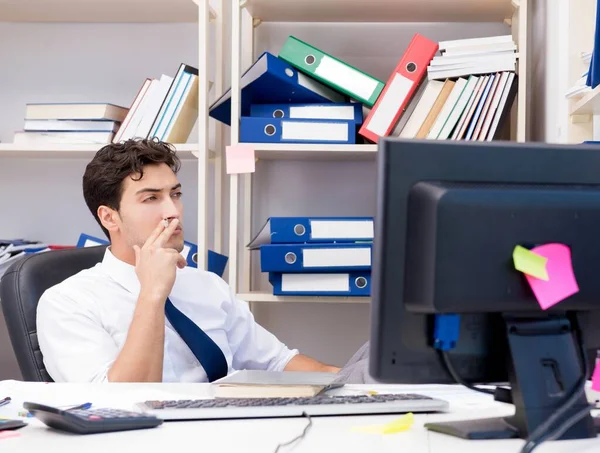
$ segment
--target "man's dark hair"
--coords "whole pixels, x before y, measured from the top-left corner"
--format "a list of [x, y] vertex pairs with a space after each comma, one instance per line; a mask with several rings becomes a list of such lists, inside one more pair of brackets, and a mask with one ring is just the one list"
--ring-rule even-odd
[[83, 178], [83, 193], [85, 202], [106, 235], [110, 239], [109, 232], [102, 225], [97, 213], [99, 206], [104, 205], [119, 211], [123, 190], [123, 182], [128, 176], [137, 181], [143, 177], [143, 168], [148, 165], [167, 164], [176, 174], [180, 169], [180, 161], [176, 154], [174, 147], [168, 143], [159, 141], [155, 139], [131, 139], [124, 142], [106, 145], [98, 151], [92, 160], [87, 166]]

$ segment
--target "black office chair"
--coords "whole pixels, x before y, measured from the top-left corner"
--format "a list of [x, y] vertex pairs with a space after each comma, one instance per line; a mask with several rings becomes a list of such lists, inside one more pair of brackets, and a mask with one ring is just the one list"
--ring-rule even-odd
[[106, 246], [97, 246], [93, 247], [65, 249], [32, 254], [10, 266], [0, 281], [0, 301], [4, 315], [13, 349], [15, 353], [19, 367], [25, 381], [34, 381], [51, 382], [52, 380], [45, 368], [37, 337], [36, 318], [37, 304], [44, 291], [49, 288], [84, 269], [92, 267], [103, 259]]

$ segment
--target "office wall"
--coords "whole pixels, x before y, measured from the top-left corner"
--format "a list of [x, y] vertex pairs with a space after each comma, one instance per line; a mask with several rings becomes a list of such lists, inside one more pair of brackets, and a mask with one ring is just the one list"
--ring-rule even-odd
[[[122, 25], [108, 24], [0, 24], [0, 142], [10, 142], [14, 131], [21, 127], [25, 102], [98, 101], [129, 105], [144, 77], [175, 71], [180, 62], [197, 63], [196, 26], [192, 24]], [[57, 243], [74, 243], [81, 231], [100, 235], [100, 230], [85, 207], [81, 194], [81, 177], [86, 160], [52, 160], [0, 159], [0, 237], [24, 236]], [[255, 209], [252, 224], [255, 231], [269, 215], [373, 215], [374, 211], [376, 173], [374, 162], [261, 162], [257, 166], [253, 196]], [[293, 34], [386, 81], [413, 34], [417, 30], [435, 40], [509, 33], [504, 24], [481, 24], [407, 25], [387, 24], [315, 25], [263, 24], [257, 29], [255, 53], [267, 50], [277, 53], [288, 34]], [[369, 307], [365, 305], [300, 303], [296, 304], [254, 304], [257, 319], [289, 345], [321, 360], [340, 365], [369, 337]], [[196, 239], [196, 180], [194, 163], [184, 162], [181, 177], [185, 189], [186, 213], [184, 221], [191, 240]], [[0, 379], [20, 376], [1, 320], [0, 320]], [[258, 271], [255, 260], [255, 284], [268, 290], [268, 283]], [[47, 43], [50, 50], [41, 48], [41, 42]]]

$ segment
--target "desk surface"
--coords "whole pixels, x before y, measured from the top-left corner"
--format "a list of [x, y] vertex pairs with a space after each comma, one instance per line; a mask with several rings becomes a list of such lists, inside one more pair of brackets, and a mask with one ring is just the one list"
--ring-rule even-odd
[[[17, 431], [19, 436], [0, 440], [0, 452], [5, 453], [42, 452], [62, 452], [117, 453], [123, 451], [142, 451], [146, 453], [167, 452], [171, 449], [185, 446], [201, 453], [218, 452], [274, 452], [277, 444], [292, 439], [303, 430], [307, 420], [301, 418], [212, 421], [167, 422], [153, 429], [82, 436], [51, 430], [34, 418], [28, 418], [29, 425]], [[468, 441], [428, 431], [422, 425], [427, 422], [501, 416], [512, 414], [511, 406], [494, 402], [491, 397], [457, 386], [353, 386], [339, 391], [348, 392], [371, 390], [390, 392], [416, 392], [448, 400], [451, 409], [449, 413], [415, 415], [415, 425], [408, 431], [396, 434], [367, 434], [354, 431], [353, 427], [389, 422], [399, 416], [369, 416], [313, 417], [313, 426], [304, 439], [294, 446], [280, 449], [280, 453], [327, 452], [454, 453], [518, 453], [524, 441], [519, 440], [489, 441]], [[0, 398], [10, 395], [13, 401], [8, 405], [0, 408], [0, 417], [16, 417], [22, 409], [22, 402], [27, 400], [52, 405], [66, 405], [92, 402], [95, 406], [116, 407], [130, 409], [135, 402], [151, 399], [200, 398], [210, 396], [210, 386], [206, 384], [53, 384], [0, 381]], [[600, 449], [600, 437], [592, 440], [564, 441], [543, 444], [534, 453], [598, 453]]]

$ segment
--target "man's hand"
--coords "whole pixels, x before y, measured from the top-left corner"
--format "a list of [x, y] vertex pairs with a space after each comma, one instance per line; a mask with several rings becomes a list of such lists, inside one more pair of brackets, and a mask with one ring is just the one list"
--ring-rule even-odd
[[135, 244], [133, 247], [135, 252], [136, 260], [135, 269], [140, 282], [141, 290], [139, 294], [164, 301], [170, 293], [174, 284], [176, 275], [176, 267], [183, 268], [187, 265], [185, 258], [176, 250], [164, 247], [177, 227], [179, 223], [178, 219], [173, 219], [165, 229], [163, 221], [162, 220], [141, 248]]
[[307, 356], [300, 354], [296, 354], [288, 363], [284, 369], [284, 371], [308, 371], [325, 372], [338, 373], [340, 370], [340, 368], [333, 366], [324, 364], [318, 361]]

